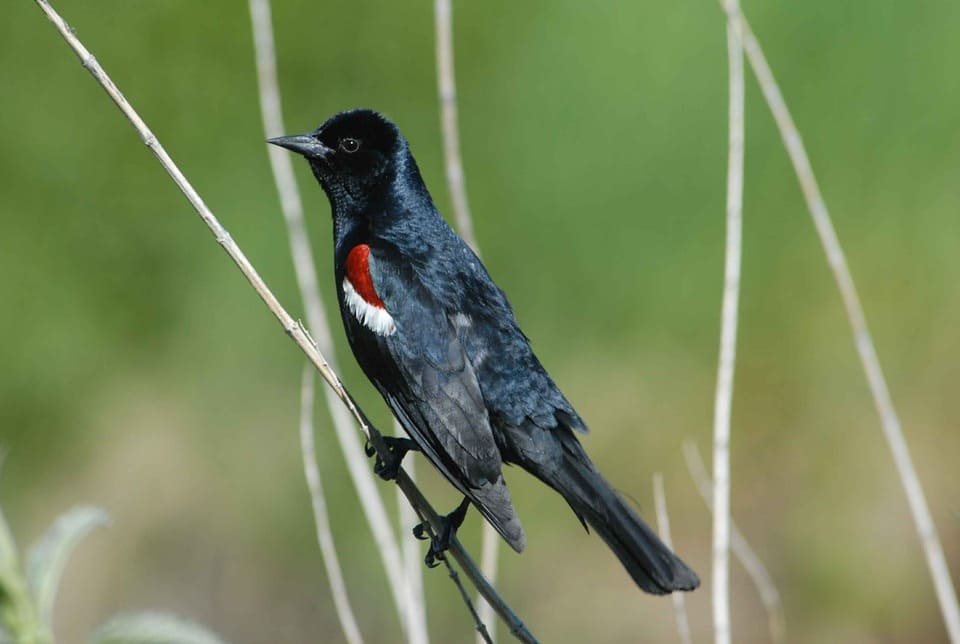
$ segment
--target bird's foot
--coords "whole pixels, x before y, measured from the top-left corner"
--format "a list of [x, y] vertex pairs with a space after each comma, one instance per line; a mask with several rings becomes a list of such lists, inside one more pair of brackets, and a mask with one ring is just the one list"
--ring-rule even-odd
[[375, 457], [374, 472], [384, 480], [388, 481], [395, 480], [399, 472], [403, 458], [408, 451], [420, 451], [419, 447], [412, 439], [400, 437], [382, 436], [381, 438], [387, 448], [388, 453], [384, 455], [378, 454], [368, 440], [364, 449], [367, 457]]
[[431, 539], [431, 543], [424, 560], [427, 568], [434, 568], [445, 558], [444, 554], [448, 549], [457, 530], [464, 521], [469, 505], [469, 500], [465, 497], [459, 506], [450, 514], [440, 517], [441, 527], [437, 533], [433, 535], [428, 534], [429, 522], [424, 522], [415, 526], [412, 534], [419, 540]]

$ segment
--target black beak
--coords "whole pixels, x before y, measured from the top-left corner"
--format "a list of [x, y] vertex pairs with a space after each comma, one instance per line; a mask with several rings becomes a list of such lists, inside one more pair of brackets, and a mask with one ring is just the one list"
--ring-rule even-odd
[[308, 134], [279, 137], [268, 139], [267, 142], [290, 150], [296, 152], [309, 159], [322, 159], [329, 155], [333, 150], [323, 144], [313, 136]]

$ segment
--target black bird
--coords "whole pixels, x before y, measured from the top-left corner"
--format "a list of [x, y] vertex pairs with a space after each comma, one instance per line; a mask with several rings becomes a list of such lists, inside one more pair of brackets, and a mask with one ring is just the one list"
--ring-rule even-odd
[[430, 196], [407, 143], [394, 123], [373, 110], [358, 109], [336, 114], [310, 134], [276, 138], [268, 141], [303, 155], [329, 199], [333, 218], [335, 284], [345, 331], [357, 361], [412, 439], [390, 439], [392, 460], [377, 464], [382, 477], [395, 476], [404, 452], [418, 448], [466, 498], [447, 518], [445, 531], [433, 541], [426, 560], [429, 566], [439, 559], [472, 502], [517, 553], [525, 549], [525, 535], [501, 471], [503, 464], [517, 464], [561, 494], [586, 528], [588, 524], [603, 538], [641, 589], [658, 595], [699, 586], [698, 576], [672, 553], [598, 472], [574, 434], [588, 428], [535, 356], [503, 292], [493, 281], [478, 257], [441, 217]]

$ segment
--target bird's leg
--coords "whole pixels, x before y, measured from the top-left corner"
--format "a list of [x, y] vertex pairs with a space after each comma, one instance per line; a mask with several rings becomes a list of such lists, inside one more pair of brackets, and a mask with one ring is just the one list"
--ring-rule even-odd
[[[425, 563], [427, 567], [432, 568], [439, 565], [438, 561], [444, 559], [444, 553], [448, 548], [458, 529], [464, 520], [470, 503], [468, 498], [464, 497], [460, 505], [450, 514], [440, 517], [441, 528], [431, 539], [431, 544], [425, 557]], [[427, 532], [430, 523], [426, 521], [413, 527], [413, 533], [416, 538], [422, 540], [429, 538]]]
[[384, 455], [379, 454], [368, 441], [365, 446], [365, 452], [368, 457], [376, 456], [374, 472], [383, 479], [387, 481], [396, 479], [404, 456], [409, 451], [420, 451], [419, 447], [411, 438], [380, 436], [387, 448], [388, 454]]

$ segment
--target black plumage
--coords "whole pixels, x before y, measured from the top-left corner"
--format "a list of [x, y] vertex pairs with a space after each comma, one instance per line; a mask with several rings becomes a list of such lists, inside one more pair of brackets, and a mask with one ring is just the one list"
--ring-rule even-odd
[[584, 524], [595, 528], [643, 591], [659, 594], [696, 588], [700, 582], [695, 573], [674, 555], [598, 472], [573, 433], [586, 431], [586, 426], [534, 354], [503, 292], [496, 286], [478, 257], [440, 216], [426, 188], [407, 143], [394, 123], [372, 110], [355, 110], [335, 115], [310, 134], [271, 140], [304, 155], [331, 202], [333, 217], [335, 281], [347, 338], [358, 362], [418, 447], [519, 553], [525, 547], [525, 536], [502, 474], [503, 463], [519, 465], [561, 494]]

